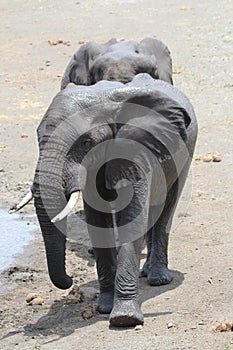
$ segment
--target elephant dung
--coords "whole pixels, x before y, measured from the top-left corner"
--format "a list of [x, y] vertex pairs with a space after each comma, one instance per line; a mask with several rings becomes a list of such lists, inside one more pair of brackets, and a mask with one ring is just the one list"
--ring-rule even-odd
[[84, 298], [84, 297], [83, 293], [78, 286], [73, 286], [73, 287], [69, 292], [67, 295], [63, 295], [64, 300], [65, 298], [65, 303], [68, 304], [75, 304], [83, 302]]
[[100, 313], [97, 310], [97, 305], [89, 305], [89, 306], [81, 311], [81, 315], [84, 320], [90, 319]]
[[233, 321], [225, 320], [223, 321], [219, 323], [218, 323], [214, 330], [216, 332], [226, 332], [233, 331]]
[[214, 330], [216, 332], [233, 332], [233, 321], [225, 320], [221, 322], [217, 324], [217, 325]]
[[41, 305], [43, 304], [45, 300], [37, 294], [35, 293], [30, 293], [26, 298], [26, 303], [27, 301], [28, 305]]
[[220, 162], [222, 161], [222, 157], [220, 153], [218, 152], [209, 152], [207, 153], [203, 156], [199, 156], [195, 157], [195, 160], [198, 161], [202, 161], [206, 163], [211, 162]]

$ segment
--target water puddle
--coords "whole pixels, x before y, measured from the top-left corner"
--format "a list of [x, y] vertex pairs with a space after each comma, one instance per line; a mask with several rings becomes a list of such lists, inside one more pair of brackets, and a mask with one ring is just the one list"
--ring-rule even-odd
[[36, 223], [33, 219], [35, 215], [29, 215], [23, 218], [20, 214], [14, 214], [10, 215], [1, 205], [0, 208], [0, 273], [14, 263], [16, 256], [23, 253], [24, 248], [29, 242], [35, 238], [34, 232], [36, 227]]

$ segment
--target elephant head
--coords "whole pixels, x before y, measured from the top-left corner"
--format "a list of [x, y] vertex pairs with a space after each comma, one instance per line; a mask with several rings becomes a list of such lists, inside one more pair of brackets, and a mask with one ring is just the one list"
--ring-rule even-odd
[[90, 42], [82, 46], [73, 56], [67, 67], [61, 83], [61, 89], [64, 89], [71, 81], [77, 85], [92, 85], [99, 81], [104, 80], [116, 81], [124, 83], [132, 81], [133, 77], [140, 73], [149, 73], [153, 78], [163, 80], [172, 84], [172, 60], [167, 46], [158, 39], [147, 38], [138, 43], [134, 41], [127, 42], [117, 41], [113, 39], [104, 44], [99, 44]]

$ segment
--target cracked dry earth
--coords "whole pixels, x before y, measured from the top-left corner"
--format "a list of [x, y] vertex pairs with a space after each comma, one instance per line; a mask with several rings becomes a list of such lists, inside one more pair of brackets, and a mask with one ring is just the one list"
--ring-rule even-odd
[[[233, 321], [233, 260], [232, 256], [233, 246], [232, 220], [233, 202], [233, 127], [232, 106], [233, 78], [232, 73], [233, 53], [232, 2], [227, 0], [211, 0], [143, 1], [84, 0], [66, 2], [59, 0], [51, 2], [45, 0], [11, 1], [2, 0], [0, 6], [1, 30], [0, 39], [1, 56], [0, 169], [1, 206], [7, 208], [25, 193], [32, 180], [37, 156], [36, 127], [54, 95], [59, 89], [61, 77], [70, 57], [83, 42], [91, 40], [103, 42], [111, 38], [140, 40], [147, 36], [156, 36], [165, 42], [171, 50], [173, 59], [174, 84], [187, 94], [194, 105], [199, 123], [199, 136], [191, 171], [181, 205], [176, 214], [176, 220], [170, 236], [169, 261], [175, 278], [170, 285], [159, 287], [149, 287], [144, 279], [140, 278], [140, 292], [145, 322], [143, 328], [109, 329], [108, 315], [98, 315], [92, 305], [98, 289], [93, 258], [87, 254], [86, 241], [81, 234], [78, 241], [70, 240], [68, 244], [67, 267], [79, 288], [66, 294], [52, 286], [47, 274], [44, 249], [39, 229], [35, 225], [35, 240], [29, 244], [14, 264], [1, 274], [1, 282], [4, 286], [0, 304], [0, 349], [99, 349], [214, 350], [224, 350], [233, 349], [233, 334], [230, 327], [227, 332], [213, 332], [218, 322], [227, 319]], [[36, 222], [32, 204], [21, 211], [21, 220], [26, 220], [31, 226]], [[205, 154], [219, 151], [221, 162], [204, 161]], [[25, 300], [31, 292], [37, 295], [31, 305]], [[146, 257], [143, 251], [142, 264]], [[85, 229], [80, 227], [80, 233]]]

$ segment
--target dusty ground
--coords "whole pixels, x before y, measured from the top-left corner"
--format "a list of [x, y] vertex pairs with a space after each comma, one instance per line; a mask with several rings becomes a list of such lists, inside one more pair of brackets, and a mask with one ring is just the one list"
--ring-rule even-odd
[[[93, 259], [88, 256], [85, 246], [72, 242], [68, 246], [68, 270], [85, 295], [83, 302], [75, 304], [62, 297], [63, 292], [52, 286], [47, 275], [43, 243], [38, 229], [38, 239], [26, 249], [24, 256], [19, 258], [18, 265], [3, 273], [2, 279], [6, 285], [17, 287], [1, 297], [0, 308], [1, 335], [0, 349], [147, 349], [166, 350], [185, 349], [224, 350], [233, 349], [233, 332], [214, 333], [213, 329], [220, 320], [233, 319], [233, 258], [232, 222], [233, 200], [233, 136], [232, 98], [233, 84], [232, 68], [233, 60], [233, 32], [232, 28], [233, 6], [230, 0], [202, 0], [115, 1], [75, 0], [66, 2], [58, 0], [52, 2], [43, 0], [15, 1], [1, 0], [0, 8], [1, 28], [0, 40], [1, 56], [0, 171], [1, 199], [7, 208], [25, 192], [32, 179], [37, 156], [37, 150], [35, 130], [50, 101], [59, 89], [61, 76], [71, 55], [79, 46], [79, 40], [92, 40], [103, 42], [112, 37], [139, 40], [147, 36], [156, 36], [164, 41], [172, 51], [174, 70], [174, 83], [188, 95], [193, 103], [199, 122], [199, 135], [196, 156], [216, 151], [221, 153], [222, 161], [218, 163], [194, 160], [189, 182], [192, 194], [191, 200], [186, 200], [188, 212], [177, 212], [178, 222], [171, 234], [170, 249], [170, 266], [174, 273], [174, 280], [170, 285], [162, 287], [148, 287], [144, 279], [140, 280], [142, 307], [145, 317], [143, 330], [125, 329], [109, 329], [107, 316], [82, 313], [91, 306], [93, 297], [98, 289]], [[44, 305], [30, 306], [26, 304], [26, 295], [35, 291], [44, 299]], [[49, 46], [48, 41], [60, 39], [70, 41], [70, 45]], [[22, 212], [22, 217], [34, 211], [31, 205]]]

